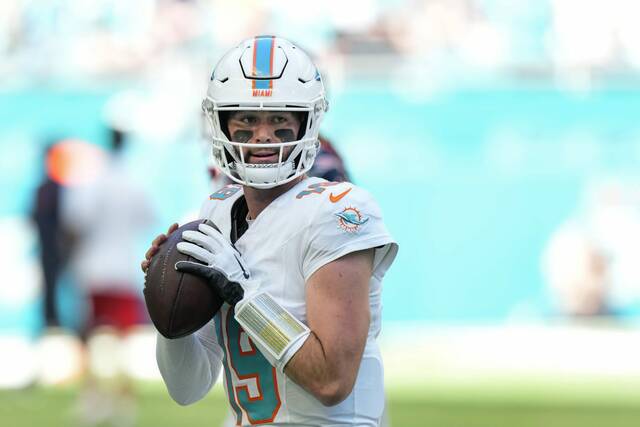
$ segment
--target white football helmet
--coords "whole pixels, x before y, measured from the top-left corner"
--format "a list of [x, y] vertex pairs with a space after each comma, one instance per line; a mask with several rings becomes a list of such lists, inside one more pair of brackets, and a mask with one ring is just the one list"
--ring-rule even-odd
[[[257, 188], [271, 188], [288, 182], [303, 174], [311, 168], [319, 147], [318, 136], [320, 122], [328, 107], [323, 83], [317, 68], [306, 53], [285, 39], [272, 36], [259, 36], [244, 41], [224, 55], [213, 71], [202, 107], [212, 130], [213, 156], [217, 165], [229, 178], [238, 183]], [[302, 112], [301, 131], [296, 140], [288, 142], [260, 144], [233, 142], [226, 132], [226, 123], [222, 121], [220, 112], [245, 110]], [[279, 150], [278, 163], [254, 164], [245, 162], [243, 148], [275, 148]], [[293, 147], [287, 157], [283, 158], [288, 147]]]

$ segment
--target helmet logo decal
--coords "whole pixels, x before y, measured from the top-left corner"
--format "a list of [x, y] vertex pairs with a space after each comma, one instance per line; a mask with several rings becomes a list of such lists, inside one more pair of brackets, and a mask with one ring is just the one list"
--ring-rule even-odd
[[[252, 77], [252, 96], [257, 97], [265, 97], [272, 96], [273, 84], [273, 79], [269, 78], [273, 76], [273, 62], [275, 50], [275, 37], [271, 36], [263, 36], [254, 38]], [[262, 81], [261, 78], [267, 78]]]
[[338, 226], [344, 231], [350, 233], [355, 233], [359, 231], [360, 227], [368, 222], [369, 218], [362, 215], [359, 210], [354, 207], [347, 207], [342, 211], [334, 214], [337, 218]]
[[272, 96], [272, 89], [253, 89], [252, 92], [252, 96], [255, 97], [268, 97]]

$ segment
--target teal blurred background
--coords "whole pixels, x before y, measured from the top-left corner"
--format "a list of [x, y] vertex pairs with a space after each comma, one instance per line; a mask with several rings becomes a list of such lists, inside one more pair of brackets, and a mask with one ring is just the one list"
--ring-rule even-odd
[[[573, 93], [549, 82], [493, 83], [447, 89], [419, 100], [408, 98], [385, 82], [346, 82], [342, 91], [333, 94], [324, 131], [344, 155], [354, 181], [371, 191], [381, 204], [390, 229], [403, 248], [385, 283], [385, 320], [438, 323], [503, 322], [512, 316], [549, 317], [555, 313], [541, 273], [541, 256], [553, 230], [577, 210], [586, 182], [608, 174], [634, 180], [640, 164], [640, 126], [636, 116], [640, 108], [639, 90], [631, 84], [604, 84], [586, 93]], [[105, 106], [117, 90], [74, 87], [59, 89], [45, 87], [3, 91], [0, 112], [0, 150], [3, 196], [0, 202], [0, 217], [5, 220], [27, 216], [34, 190], [42, 176], [42, 151], [50, 135], [68, 135], [105, 146], [108, 137], [104, 122]], [[138, 136], [127, 153], [127, 162], [147, 190], [160, 215], [152, 228], [158, 232], [196, 208], [209, 193], [203, 147], [195, 120], [190, 134], [158, 142], [147, 136]], [[1, 306], [0, 327], [32, 334], [40, 328], [37, 296], [19, 305]], [[628, 300], [620, 307], [631, 320], [638, 313], [638, 300]], [[36, 246], [23, 255], [35, 258]], [[62, 300], [73, 305], [73, 297], [61, 295]], [[66, 309], [69, 324], [78, 323]], [[147, 241], [140, 242], [142, 255]]]

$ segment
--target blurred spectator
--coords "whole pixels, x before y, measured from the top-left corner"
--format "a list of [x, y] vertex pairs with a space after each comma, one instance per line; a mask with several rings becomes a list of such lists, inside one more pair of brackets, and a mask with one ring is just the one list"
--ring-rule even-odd
[[320, 177], [330, 181], [342, 182], [343, 181], [350, 181], [349, 175], [346, 169], [342, 158], [327, 138], [320, 135], [319, 139], [321, 144], [319, 153], [317, 155], [314, 163], [308, 174], [310, 176]]
[[553, 234], [544, 255], [543, 266], [550, 291], [562, 313], [570, 315], [612, 315], [621, 316], [637, 313], [640, 306], [640, 263], [636, 262], [640, 250], [640, 189], [637, 185], [623, 181], [606, 181], [587, 188], [585, 207], [559, 227]]
[[70, 189], [65, 195], [64, 220], [77, 237], [77, 248], [72, 259], [73, 270], [80, 285], [90, 299], [90, 312], [87, 332], [98, 326], [109, 325], [121, 330], [143, 321], [143, 307], [140, 303], [140, 279], [135, 261], [140, 233], [144, 232], [154, 219], [152, 208], [145, 193], [129, 174], [122, 156], [126, 136], [122, 131], [111, 129], [111, 158], [100, 175], [87, 185], [79, 185]]
[[547, 283], [554, 302], [560, 313], [569, 316], [594, 316], [607, 314], [608, 308], [607, 300], [606, 263], [604, 255], [594, 242], [577, 223], [571, 221], [564, 224], [553, 233], [544, 256], [544, 266]]
[[31, 217], [37, 228], [40, 246], [40, 259], [44, 282], [44, 314], [43, 312], [45, 327], [55, 327], [60, 325], [56, 299], [56, 293], [58, 278], [68, 259], [72, 246], [72, 238], [61, 222], [60, 211], [60, 204], [62, 188], [64, 184], [57, 180], [56, 172], [60, 166], [56, 163], [59, 159], [56, 152], [56, 142], [46, 147], [45, 156], [45, 175], [43, 181], [38, 187], [34, 196]]
[[[154, 219], [153, 211], [145, 194], [128, 172], [122, 156], [126, 135], [118, 129], [111, 129], [111, 158], [100, 175], [93, 181], [70, 189], [65, 195], [64, 220], [77, 237], [77, 248], [72, 259], [73, 271], [80, 286], [86, 295], [89, 307], [86, 324], [83, 334], [87, 341], [87, 353], [89, 369], [85, 388], [81, 394], [78, 408], [81, 421], [88, 425], [97, 425], [105, 422], [120, 426], [132, 425], [134, 421], [134, 401], [130, 384], [120, 358], [124, 339], [134, 326], [144, 323], [146, 318], [141, 298], [141, 280], [137, 267], [137, 244], [140, 239], [140, 233], [146, 231]], [[115, 379], [119, 385], [114, 389], [104, 379]]]

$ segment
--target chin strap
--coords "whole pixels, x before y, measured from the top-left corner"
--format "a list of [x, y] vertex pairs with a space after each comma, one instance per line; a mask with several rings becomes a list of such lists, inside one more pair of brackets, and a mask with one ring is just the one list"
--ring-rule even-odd
[[244, 298], [235, 308], [235, 318], [251, 338], [270, 363], [282, 372], [289, 361], [304, 343], [310, 334], [310, 329], [280, 305], [268, 294], [268, 293], [260, 292]]

